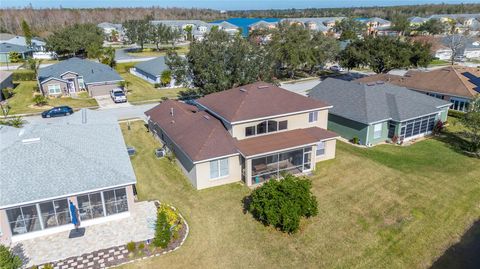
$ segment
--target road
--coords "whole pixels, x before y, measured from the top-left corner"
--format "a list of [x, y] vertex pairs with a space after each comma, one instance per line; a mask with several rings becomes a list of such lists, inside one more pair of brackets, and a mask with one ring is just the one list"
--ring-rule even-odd
[[[109, 115], [114, 117], [118, 120], [122, 120], [136, 118], [146, 119], [144, 112], [154, 107], [158, 103], [151, 103], [153, 104], [135, 105], [126, 107], [112, 108], [101, 108], [96, 111], [105, 115]], [[45, 123], [54, 122], [61, 118], [56, 118], [44, 119], [39, 116], [29, 116], [23, 118], [28, 124]]]

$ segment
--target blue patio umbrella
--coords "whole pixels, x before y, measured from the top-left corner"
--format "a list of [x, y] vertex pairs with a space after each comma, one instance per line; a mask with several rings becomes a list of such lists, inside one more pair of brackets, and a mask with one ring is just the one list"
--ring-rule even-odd
[[72, 201], [70, 201], [70, 211], [72, 219], [72, 223], [77, 227], [78, 223], [77, 212], [76, 213], [76, 208]]

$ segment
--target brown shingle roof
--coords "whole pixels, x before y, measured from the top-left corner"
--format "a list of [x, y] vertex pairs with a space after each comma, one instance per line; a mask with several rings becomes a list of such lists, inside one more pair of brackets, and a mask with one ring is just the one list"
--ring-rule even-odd
[[255, 137], [236, 141], [236, 145], [239, 151], [245, 156], [251, 156], [292, 148], [315, 143], [320, 141], [334, 138], [338, 136], [336, 133], [317, 127], [310, 127], [312, 128], [299, 129]]
[[326, 103], [299, 95], [265, 82], [258, 82], [252, 84], [246, 85], [228, 90], [211, 94], [197, 100], [198, 103], [212, 111], [224, 119], [230, 122], [234, 122], [272, 116], [329, 107]]
[[[189, 105], [176, 101], [168, 100], [145, 112], [153, 122], [157, 123], [170, 139], [194, 162], [223, 156], [238, 153], [235, 147], [233, 139], [220, 121], [205, 111], [200, 111], [194, 106]], [[173, 116], [170, 114], [173, 108]]]
[[476, 68], [460, 66], [450, 66], [426, 72], [420, 71], [410, 71], [405, 74], [405, 76], [399, 76], [387, 74], [380, 74], [362, 78], [355, 81], [365, 83], [382, 81], [420, 91], [429, 92], [433, 92], [450, 95], [471, 98], [480, 93], [480, 70]]

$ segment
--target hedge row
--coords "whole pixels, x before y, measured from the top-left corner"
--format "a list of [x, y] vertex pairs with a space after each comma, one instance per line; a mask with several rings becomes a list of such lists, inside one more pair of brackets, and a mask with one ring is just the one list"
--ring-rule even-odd
[[465, 113], [463, 112], [458, 111], [454, 110], [449, 110], [448, 112], [448, 116], [450, 117], [459, 118], [459, 119], [464, 117]]
[[17, 70], [13, 72], [13, 80], [16, 81], [29, 81], [36, 80], [36, 77], [34, 71], [30, 70]]

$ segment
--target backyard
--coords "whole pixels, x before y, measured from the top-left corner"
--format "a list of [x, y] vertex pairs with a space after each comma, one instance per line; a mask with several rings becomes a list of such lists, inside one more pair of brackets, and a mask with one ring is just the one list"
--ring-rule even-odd
[[32, 113], [41, 112], [48, 109], [49, 107], [54, 106], [66, 105], [72, 107], [72, 108], [93, 107], [98, 105], [95, 99], [87, 97], [88, 95], [81, 93], [78, 98], [65, 97], [59, 98], [48, 99], [48, 105], [41, 107], [33, 107], [33, 90], [38, 83], [35, 81], [19, 81], [15, 83], [14, 96], [8, 99], [8, 103], [11, 108], [9, 113], [10, 115], [17, 114]]
[[[155, 57], [162, 56], [166, 55], [168, 49], [172, 48], [171, 47], [170, 45], [164, 45], [159, 48], [161, 49], [158, 49], [154, 46], [150, 46], [150, 47], [146, 45], [146, 47], [142, 50], [140, 49], [133, 51], [128, 52], [129, 55], [137, 57]], [[176, 52], [181, 55], [187, 54], [189, 50], [189, 46], [185, 46], [176, 46], [175, 49]]]
[[458, 241], [462, 235], [480, 216], [480, 161], [460, 154], [448, 145], [435, 139], [429, 139], [407, 147], [385, 145], [367, 149], [356, 148], [338, 141], [336, 159], [318, 164], [316, 172], [312, 177], [313, 189], [319, 203], [319, 215], [302, 223], [300, 232], [291, 236], [264, 226], [242, 211], [242, 199], [252, 191], [241, 183], [232, 184], [200, 191], [195, 191], [178, 167], [174, 166], [166, 159], [155, 159], [153, 151], [160, 145], [145, 128], [143, 121], [132, 122], [130, 131], [124, 123], [122, 127], [127, 145], [136, 146], [137, 152], [132, 161], [138, 181], [137, 187], [139, 200], [159, 200], [175, 205], [189, 222], [191, 234], [182, 248], [167, 255], [128, 265], [123, 268], [190, 268], [246, 268], [250, 267], [265, 268], [424, 268], [429, 266], [451, 245]]
[[123, 64], [117, 64], [116, 70], [128, 83], [128, 88], [127, 86], [129, 92], [128, 96], [129, 102], [134, 103], [132, 104], [152, 101], [153, 102], [159, 101], [163, 98], [168, 98], [172, 99], [176, 98], [179, 92], [186, 89], [185, 88], [167, 89], [156, 89], [154, 85], [128, 72], [128, 69], [136, 63], [125, 63]]

